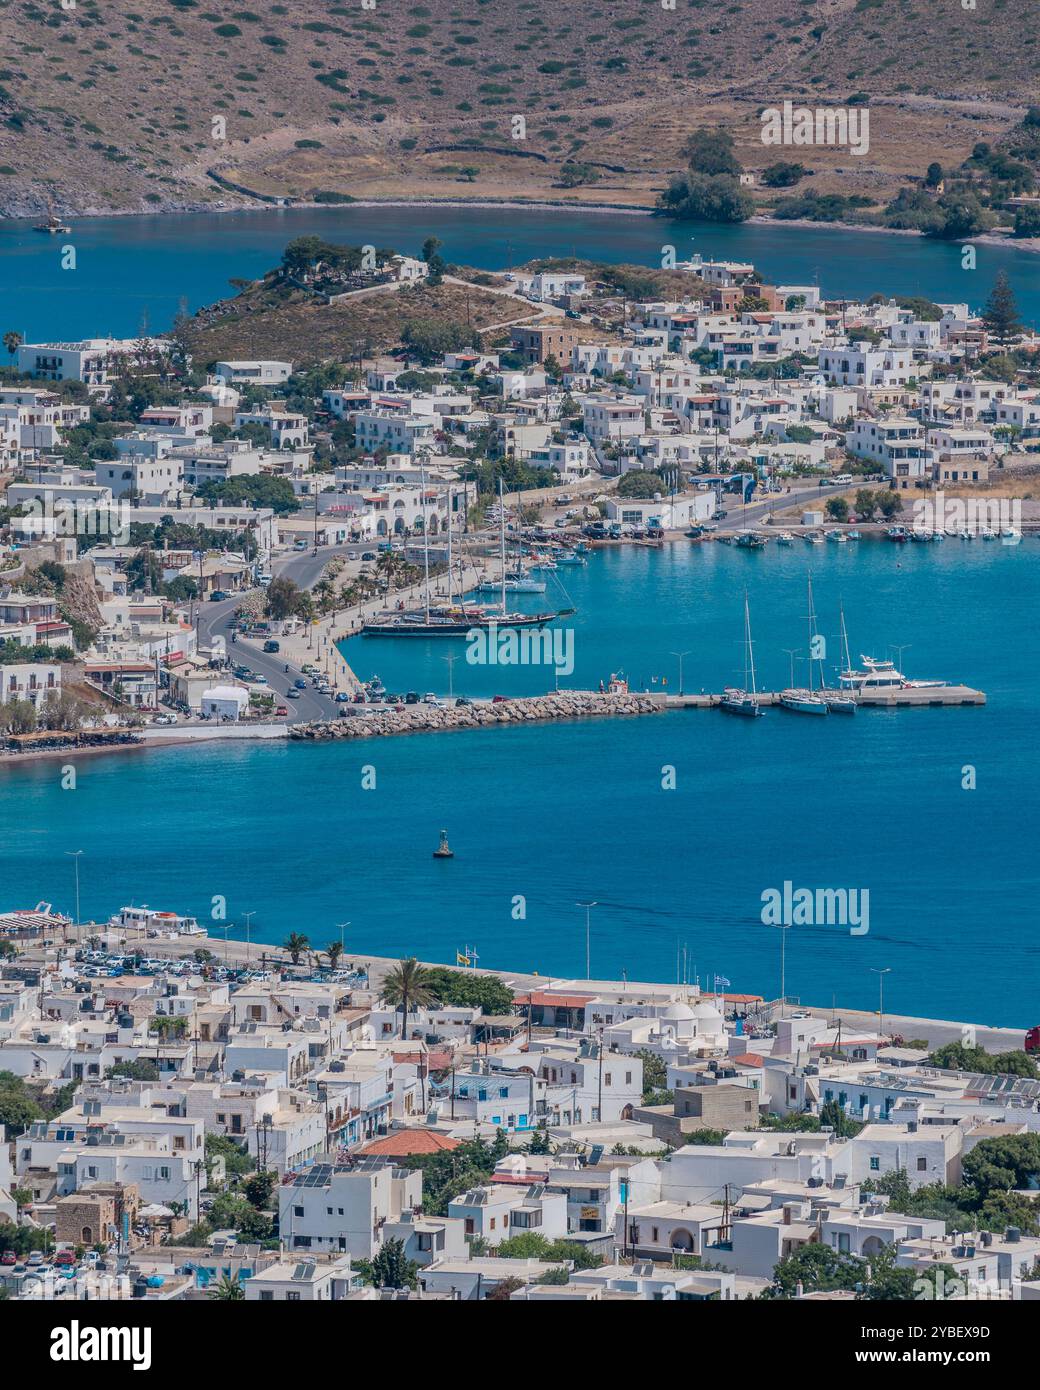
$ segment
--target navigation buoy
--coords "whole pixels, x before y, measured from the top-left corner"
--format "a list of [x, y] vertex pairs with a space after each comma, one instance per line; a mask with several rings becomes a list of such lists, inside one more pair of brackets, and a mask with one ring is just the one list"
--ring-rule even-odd
[[433, 857], [439, 859], [450, 859], [454, 857], [454, 853], [449, 846], [446, 830], [441, 830], [440, 835], [440, 841], [437, 849], [433, 853]]

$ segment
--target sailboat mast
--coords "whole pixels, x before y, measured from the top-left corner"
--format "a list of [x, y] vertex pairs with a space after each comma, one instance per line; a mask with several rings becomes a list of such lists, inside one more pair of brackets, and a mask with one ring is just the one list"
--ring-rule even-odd
[[745, 624], [746, 646], [745, 675], [745, 688], [746, 686], [748, 669], [750, 669], [751, 685], [751, 695], [757, 695], [756, 682], [750, 626], [749, 606], [747, 594], [745, 590]]
[[448, 588], [447, 592], [449, 607], [452, 603], [452, 507], [453, 497], [451, 484], [449, 480], [448, 487], [448, 501], [447, 505], [448, 525]]
[[420, 462], [421, 496], [421, 510], [423, 522], [424, 548], [425, 609], [425, 620], [428, 625], [430, 621], [430, 587], [429, 564], [429, 531], [426, 504], [426, 482], [424, 462], [421, 456]]
[[506, 552], [504, 499], [502, 479], [500, 475], [498, 482], [500, 521], [500, 549], [501, 571], [501, 612], [504, 619], [506, 612]]
[[808, 637], [809, 641], [808, 662], [809, 690], [810, 696], [813, 692], [814, 632], [813, 601], [812, 596], [811, 571], [807, 578], [808, 592]]
[[[848, 642], [847, 631], [844, 616], [843, 603], [840, 606], [840, 632], [842, 652], [845, 665], [845, 672], [850, 674], [852, 669]], [[839, 684], [841, 684], [841, 673], [839, 670]]]

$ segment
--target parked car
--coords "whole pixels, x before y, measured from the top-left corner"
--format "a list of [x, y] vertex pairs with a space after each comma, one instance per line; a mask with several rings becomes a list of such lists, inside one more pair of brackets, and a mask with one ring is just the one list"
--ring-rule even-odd
[[225, 591], [221, 590], [214, 590], [210, 595], [210, 602], [219, 602], [224, 601], [229, 598], [229, 594]]
[[75, 1252], [71, 1249], [62, 1249], [54, 1256], [54, 1265], [61, 1267], [73, 1266], [77, 1263]]
[[361, 556], [362, 561], [374, 561], [377, 559], [377, 555], [373, 552], [363, 552]]
[[266, 653], [276, 653], [280, 651], [280, 643], [274, 639], [267, 639], [263, 645], [263, 651]]
[[406, 693], [404, 699], [406, 704], [413, 705], [420, 702], [420, 697], [418, 692], [411, 691]]
[[5, 1267], [14, 1266], [17, 1262], [17, 1258], [14, 1252], [10, 1250], [5, 1250], [0, 1256], [0, 1265]]
[[473, 702], [471, 698], [464, 696], [456, 697], [455, 703], [456, 707], [472, 706]]
[[350, 697], [348, 693], [344, 691], [338, 691], [335, 696], [336, 703], [345, 703], [349, 701]]
[[37, 1268], [45, 1262], [44, 1253], [38, 1250], [34, 1250], [28, 1255], [26, 1263], [28, 1268]]
[[284, 717], [289, 714], [288, 707], [284, 705], [278, 705], [275, 710], [275, 717]]
[[286, 698], [292, 700], [300, 700], [300, 691], [294, 687], [291, 688], [286, 691]]
[[492, 699], [492, 703], [499, 703], [508, 702], [510, 697], [499, 694], [495, 694]]

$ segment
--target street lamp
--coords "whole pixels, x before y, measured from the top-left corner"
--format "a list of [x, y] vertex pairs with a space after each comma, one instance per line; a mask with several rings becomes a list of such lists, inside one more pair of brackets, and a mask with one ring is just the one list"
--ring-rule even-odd
[[449, 699], [453, 699], [453, 669], [454, 663], [458, 658], [457, 653], [440, 658], [448, 664], [449, 674], [449, 688], [448, 695]]
[[781, 649], [790, 657], [790, 685], [792, 689], [795, 685], [794, 664], [796, 657], [800, 655], [800, 649]]
[[788, 923], [780, 923], [781, 943], [781, 1018], [785, 1018], [786, 994], [786, 960], [785, 956], [786, 946], [786, 932], [788, 928]]
[[679, 690], [678, 692], [680, 696], [684, 694], [683, 681], [683, 660], [686, 655], [690, 654], [689, 650], [681, 652], [670, 652], [670, 654], [678, 658], [679, 666]]
[[871, 967], [871, 972], [879, 975], [879, 1017], [878, 1040], [880, 1045], [883, 1032], [884, 1004], [884, 975], [891, 972], [891, 967], [878, 968], [876, 967]]
[[251, 962], [251, 957], [250, 920], [253, 915], [256, 915], [256, 909], [243, 914], [245, 918], [246, 941], [247, 947], [247, 968]]
[[84, 851], [77, 850], [75, 851], [65, 851], [66, 855], [74, 859], [75, 871], [75, 926], [78, 930], [81, 921], [80, 902], [79, 865], [79, 860]]
[[575, 904], [585, 909], [585, 932], [586, 954], [586, 978], [591, 980], [591, 948], [590, 925], [590, 913], [592, 908], [599, 904], [595, 901], [590, 901], [586, 902], [580, 901]]

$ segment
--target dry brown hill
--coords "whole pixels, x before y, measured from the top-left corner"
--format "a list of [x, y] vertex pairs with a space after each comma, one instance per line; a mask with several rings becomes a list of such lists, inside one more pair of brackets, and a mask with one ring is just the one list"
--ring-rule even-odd
[[[355, 196], [540, 197], [646, 204], [682, 163], [678, 150], [689, 129], [707, 119], [729, 122], [750, 168], [768, 163], [758, 138], [758, 109], [791, 95], [839, 103], [857, 89], [873, 96], [871, 151], [867, 159], [813, 152], [818, 186], [882, 193], [935, 158], [963, 157], [977, 139], [994, 139], [1037, 99], [1040, 51], [1035, 4], [985, 0], [966, 12], [957, 0], [676, 0], [672, 11], [656, 0], [429, 0], [425, 5], [403, 0], [271, 3], [255, 0], [235, 9], [206, 0], [78, 0], [66, 11], [54, 0], [0, 0], [0, 209], [12, 216], [40, 211], [49, 197], [69, 212], [197, 207], [242, 200], [211, 176], [269, 195], [309, 199], [324, 192]], [[568, 159], [593, 164], [599, 180], [570, 192], [559, 187], [560, 166]], [[526, 139], [512, 139], [512, 117], [526, 118]]]

